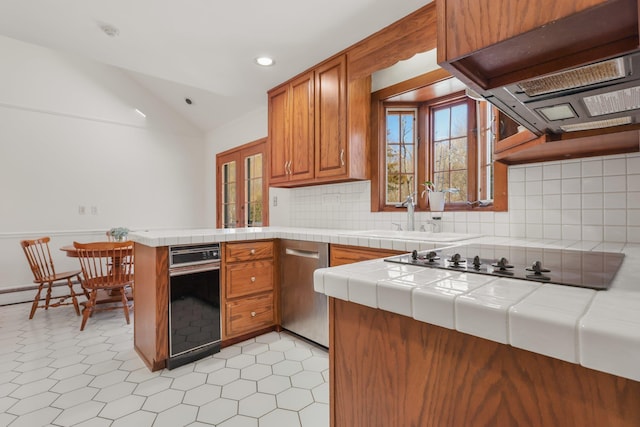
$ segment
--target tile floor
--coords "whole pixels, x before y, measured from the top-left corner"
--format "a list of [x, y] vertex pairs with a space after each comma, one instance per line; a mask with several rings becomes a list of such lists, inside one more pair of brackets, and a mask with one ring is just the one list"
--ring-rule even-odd
[[0, 426], [112, 426], [168, 426], [273, 427], [325, 427], [329, 426], [328, 391], [328, 357], [327, 352], [285, 333], [269, 333], [224, 349], [219, 353], [173, 370], [150, 372], [133, 350], [133, 323], [127, 326], [120, 311], [94, 313], [83, 332], [79, 331], [80, 319], [71, 307], [54, 308], [47, 311], [38, 309], [33, 320], [28, 321], [29, 303], [0, 307]]

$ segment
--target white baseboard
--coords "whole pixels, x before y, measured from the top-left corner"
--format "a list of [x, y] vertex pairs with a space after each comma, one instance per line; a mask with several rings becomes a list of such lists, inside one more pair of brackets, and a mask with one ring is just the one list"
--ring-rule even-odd
[[[25, 285], [25, 286], [14, 288], [9, 291], [7, 291], [0, 293], [0, 306], [21, 303], [32, 302], [36, 295], [38, 289], [31, 285]], [[62, 284], [60, 285], [54, 285], [52, 292], [52, 298], [60, 297], [64, 295], [68, 295], [69, 291], [66, 284]], [[79, 295], [83, 294], [78, 283], [77, 285], [74, 285], [74, 291]], [[42, 301], [46, 295], [46, 288], [43, 288], [41, 295]]]

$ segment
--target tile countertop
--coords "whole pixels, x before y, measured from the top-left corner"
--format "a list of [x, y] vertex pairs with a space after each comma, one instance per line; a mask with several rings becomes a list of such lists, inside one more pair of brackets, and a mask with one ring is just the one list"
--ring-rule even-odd
[[[313, 281], [316, 291], [333, 297], [411, 317], [417, 320], [455, 330], [634, 380], [640, 381], [640, 258], [640, 244], [559, 241], [494, 237], [480, 237], [472, 242], [504, 245], [616, 252], [625, 252], [625, 258], [609, 291], [597, 291], [574, 287], [548, 284], [390, 263], [378, 260], [316, 270]], [[275, 227], [264, 228], [155, 230], [130, 233], [130, 240], [150, 246], [160, 246], [273, 238], [281, 238], [406, 251], [431, 249], [470, 242], [439, 243], [372, 238], [339, 230]]]

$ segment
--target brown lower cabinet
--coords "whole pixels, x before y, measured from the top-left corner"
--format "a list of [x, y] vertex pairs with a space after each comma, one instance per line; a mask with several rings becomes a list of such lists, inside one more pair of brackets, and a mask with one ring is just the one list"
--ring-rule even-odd
[[[274, 240], [226, 243], [221, 245], [221, 258], [222, 262], [220, 276], [221, 301], [222, 347], [226, 346], [279, 327], [278, 292], [275, 282], [277, 271], [277, 259]], [[168, 263], [168, 247], [151, 247], [136, 243], [134, 248], [135, 254], [135, 295], [134, 348], [150, 370], [155, 371], [165, 368], [169, 356], [168, 329], [169, 280]]]
[[406, 252], [387, 249], [369, 248], [334, 244], [330, 244], [330, 259], [329, 264], [331, 267], [358, 262], [375, 259], [388, 257], [401, 254]]
[[227, 342], [245, 338], [249, 334], [269, 328], [275, 328], [278, 323], [275, 280], [276, 269], [275, 264], [275, 243], [272, 239], [265, 241], [257, 241], [230, 243], [225, 243], [222, 249], [221, 300], [223, 329], [222, 334], [223, 345]]
[[397, 427], [503, 427], [599, 427], [640, 426], [640, 383], [520, 349], [417, 321], [411, 318], [341, 300], [330, 298], [330, 418], [332, 427], [367, 427], [374, 426]]

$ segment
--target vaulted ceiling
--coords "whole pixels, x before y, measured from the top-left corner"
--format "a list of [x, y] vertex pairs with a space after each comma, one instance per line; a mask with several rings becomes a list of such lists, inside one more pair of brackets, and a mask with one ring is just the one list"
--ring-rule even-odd
[[[73, 54], [118, 67], [205, 132], [209, 131], [246, 113], [266, 106], [266, 91], [328, 57], [361, 40], [425, 5], [432, 0], [325, 0], [321, 2], [298, 0], [239, 0], [226, 2], [211, 0], [1, 0], [0, 5], [0, 34], [16, 39]], [[255, 58], [264, 55], [272, 56], [276, 62], [274, 66], [262, 68], [253, 63]], [[114, 28], [118, 35], [108, 36], [104, 30], [105, 26]], [[187, 97], [194, 101], [190, 106], [184, 102]]]

